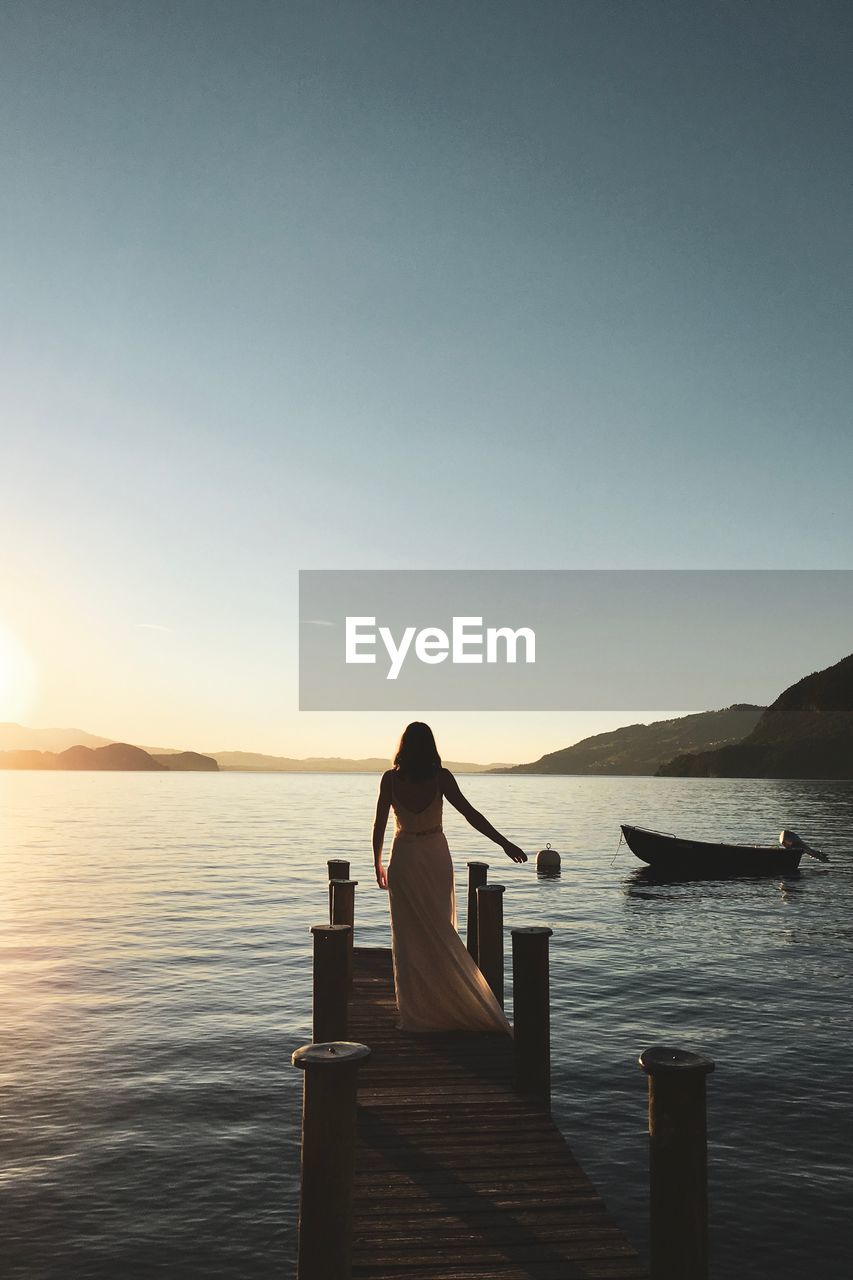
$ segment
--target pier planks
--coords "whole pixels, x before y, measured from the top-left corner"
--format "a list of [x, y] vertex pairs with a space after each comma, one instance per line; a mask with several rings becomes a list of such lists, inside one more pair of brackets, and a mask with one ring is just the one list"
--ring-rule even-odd
[[512, 1046], [508, 1036], [477, 1033], [413, 1035], [395, 1030], [396, 1011], [390, 950], [356, 947], [349, 1038], [367, 1044], [373, 1052], [360, 1071], [355, 1191], [354, 1280], [638, 1280], [649, 1275], [633, 1246], [609, 1218], [604, 1204], [546, 1111], [512, 1092]]

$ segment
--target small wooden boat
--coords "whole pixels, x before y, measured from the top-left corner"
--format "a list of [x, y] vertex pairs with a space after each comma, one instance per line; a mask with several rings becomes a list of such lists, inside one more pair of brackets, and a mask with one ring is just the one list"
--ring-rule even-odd
[[828, 861], [827, 856], [809, 848], [794, 832], [782, 831], [779, 844], [768, 846], [729, 844], [679, 838], [673, 835], [622, 824], [621, 828], [625, 841], [638, 859], [647, 864], [654, 872], [673, 877], [751, 876], [795, 872], [804, 853], [822, 861]]

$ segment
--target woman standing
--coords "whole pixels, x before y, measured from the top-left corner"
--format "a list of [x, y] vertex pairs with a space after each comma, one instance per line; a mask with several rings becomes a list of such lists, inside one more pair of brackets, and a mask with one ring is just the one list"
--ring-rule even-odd
[[[373, 849], [377, 884], [389, 892], [394, 974], [400, 1029], [411, 1031], [465, 1029], [512, 1032], [505, 1015], [457, 931], [457, 919], [453, 867], [442, 825], [442, 804], [445, 797], [475, 829], [502, 847], [512, 862], [527, 862], [527, 855], [498, 832], [463, 796], [453, 775], [442, 766], [431, 728], [415, 721], [404, 730], [392, 767], [381, 779], [373, 832]], [[389, 810], [394, 810], [396, 826], [387, 872], [382, 861], [382, 850]]]

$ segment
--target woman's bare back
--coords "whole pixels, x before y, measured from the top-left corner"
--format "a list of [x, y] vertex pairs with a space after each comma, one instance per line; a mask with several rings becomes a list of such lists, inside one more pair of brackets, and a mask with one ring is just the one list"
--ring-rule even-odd
[[394, 798], [411, 813], [417, 813], [428, 808], [436, 797], [442, 785], [440, 774], [435, 777], [416, 781], [408, 778], [393, 769], [390, 773]]

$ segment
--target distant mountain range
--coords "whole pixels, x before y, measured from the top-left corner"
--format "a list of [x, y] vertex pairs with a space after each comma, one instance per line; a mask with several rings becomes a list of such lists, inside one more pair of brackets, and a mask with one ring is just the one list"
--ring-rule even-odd
[[635, 724], [586, 738], [572, 746], [545, 755], [535, 762], [497, 769], [496, 772], [538, 774], [607, 776], [628, 775], [651, 775], [675, 754], [702, 750], [738, 742], [754, 729], [765, 708], [748, 704], [737, 704], [725, 709], [693, 714], [646, 724]]
[[716, 777], [760, 777], [846, 779], [853, 778], [853, 654], [824, 670], [808, 675], [785, 690], [763, 714], [753, 729], [737, 744], [722, 745], [678, 755], [658, 769], [659, 776]]
[[[446, 762], [451, 771], [462, 773], [508, 773], [597, 776], [642, 775], [705, 777], [853, 778], [853, 658], [852, 654], [824, 671], [810, 674], [785, 690], [769, 708], [746, 704], [644, 724], [634, 724], [588, 738], [529, 763], [512, 766]], [[201, 753], [118, 744], [77, 729], [33, 729], [14, 724], [0, 724], [0, 768], [180, 771], [215, 770], [280, 772], [379, 773], [388, 767], [388, 759], [376, 757], [353, 759], [334, 757], [294, 758], [239, 751]]]
[[25, 749], [0, 751], [0, 769], [78, 770], [115, 771], [153, 771], [218, 770], [218, 764], [214, 759], [191, 752], [182, 752], [157, 757], [136, 746], [124, 743], [109, 743], [102, 746], [74, 745], [59, 752]]
[[[238, 751], [211, 752], [223, 770], [294, 772], [335, 772], [380, 773], [389, 768], [389, 758], [372, 757], [357, 759], [330, 757], [293, 758]], [[445, 761], [445, 766], [453, 772], [474, 773], [493, 771], [501, 767], [496, 765], [485, 765], [468, 762]]]
[[[130, 769], [186, 771], [212, 771], [381, 773], [390, 766], [387, 758], [352, 759], [335, 757], [294, 758], [239, 751], [201, 753], [157, 747], [142, 748], [119, 743], [74, 728], [36, 729], [12, 723], [1, 723], [0, 728], [0, 768], [37, 769]], [[445, 762], [453, 772], [466, 773], [486, 772], [500, 767], [466, 762]]]
[[219, 764], [214, 757], [191, 751], [169, 751], [158, 753], [150, 753], [152, 758], [164, 768], [173, 771], [219, 771]]

